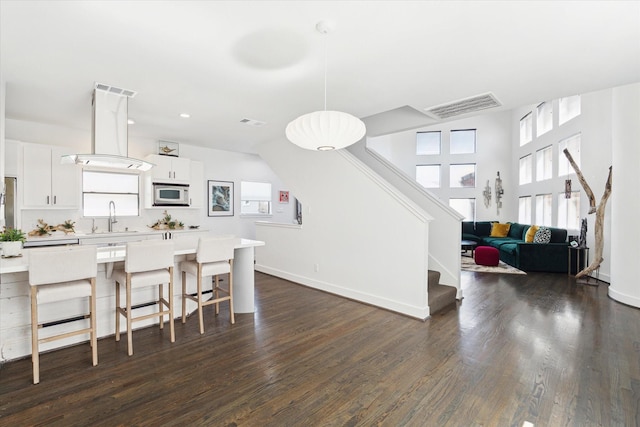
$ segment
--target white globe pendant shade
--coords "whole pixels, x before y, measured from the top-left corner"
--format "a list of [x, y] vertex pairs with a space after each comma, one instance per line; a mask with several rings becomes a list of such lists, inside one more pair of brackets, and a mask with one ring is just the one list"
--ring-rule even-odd
[[366, 129], [365, 124], [359, 119], [347, 113], [335, 111], [315, 111], [301, 116], [289, 123], [285, 132], [288, 139], [293, 143], [304, 149], [313, 150], [331, 150], [344, 148], [357, 142], [365, 135]]

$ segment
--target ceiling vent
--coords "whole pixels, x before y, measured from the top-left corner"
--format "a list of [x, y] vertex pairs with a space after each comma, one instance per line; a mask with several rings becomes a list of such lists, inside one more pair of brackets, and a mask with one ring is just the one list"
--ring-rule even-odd
[[240, 123], [246, 124], [255, 127], [260, 127], [265, 125], [266, 123], [261, 121], [245, 118], [244, 118], [240, 120]]
[[95, 89], [100, 90], [114, 94], [124, 96], [131, 98], [135, 97], [137, 93], [136, 91], [120, 88], [104, 84], [99, 83], [95, 82]]
[[448, 103], [428, 108], [425, 109], [426, 113], [437, 119], [445, 119], [465, 114], [472, 113], [486, 109], [498, 107], [502, 105], [491, 92], [485, 94], [479, 95]]

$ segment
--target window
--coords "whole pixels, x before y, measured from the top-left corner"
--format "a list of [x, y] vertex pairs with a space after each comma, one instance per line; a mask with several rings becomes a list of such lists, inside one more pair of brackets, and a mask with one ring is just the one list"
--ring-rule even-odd
[[532, 119], [532, 113], [530, 112], [520, 120], [520, 147], [532, 141], [532, 126], [533, 122]]
[[416, 181], [424, 187], [427, 188], [440, 188], [440, 164], [436, 165], [416, 165]]
[[536, 181], [541, 181], [553, 178], [552, 177], [552, 146], [548, 146], [536, 152]]
[[541, 195], [536, 195], [536, 219], [535, 223], [538, 225], [548, 226], [552, 226], [552, 220], [551, 216], [552, 206], [552, 194], [543, 194]]
[[559, 126], [578, 116], [581, 114], [581, 98], [579, 94], [575, 96], [568, 97], [559, 99]]
[[82, 185], [83, 213], [84, 217], [109, 217], [109, 207], [111, 200], [115, 204], [117, 216], [139, 216], [139, 175], [133, 174], [106, 172], [90, 171], [85, 170], [82, 175], [83, 179]]
[[475, 221], [475, 216], [476, 198], [462, 198], [460, 199], [449, 199], [449, 205], [455, 210], [464, 216], [464, 221]]
[[558, 176], [564, 176], [575, 172], [564, 153], [565, 147], [569, 152], [579, 168], [581, 163], [580, 160], [581, 134], [576, 134], [559, 142], [559, 153]]
[[532, 196], [523, 196], [519, 198], [519, 207], [518, 222], [522, 224], [531, 224], [531, 210]]
[[558, 195], [558, 227], [575, 230], [580, 230], [580, 191], [575, 192], [571, 192], [571, 198], [567, 199], [564, 192]]
[[241, 181], [241, 214], [250, 215], [271, 215], [272, 194], [270, 183], [254, 182], [249, 182]]
[[432, 132], [418, 132], [416, 138], [416, 155], [437, 155], [441, 154], [441, 131], [434, 131]]
[[476, 164], [450, 164], [450, 188], [475, 188], [475, 172]]
[[452, 130], [450, 134], [450, 154], [467, 154], [476, 152], [476, 132], [475, 128], [470, 130]]
[[551, 103], [547, 102], [543, 102], [537, 106], [537, 119], [536, 123], [537, 127], [537, 131], [536, 135], [539, 136], [551, 130], [552, 128], [552, 120], [553, 112]]
[[527, 156], [520, 158], [519, 165], [519, 185], [527, 184], [532, 182], [532, 154], [527, 155]]

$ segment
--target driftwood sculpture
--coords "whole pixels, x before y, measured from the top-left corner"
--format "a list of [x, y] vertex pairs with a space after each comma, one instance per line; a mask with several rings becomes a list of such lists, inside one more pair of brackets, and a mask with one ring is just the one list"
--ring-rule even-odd
[[577, 274], [575, 278], [579, 278], [588, 275], [599, 268], [603, 260], [602, 256], [604, 241], [603, 235], [604, 225], [604, 217], [606, 204], [611, 194], [612, 184], [612, 167], [610, 166], [604, 193], [596, 208], [596, 202], [594, 194], [568, 150], [564, 149], [563, 151], [568, 160], [575, 171], [581, 184], [589, 198], [590, 204], [589, 214], [596, 213], [596, 217], [594, 230], [595, 236], [595, 250], [594, 257], [591, 264]]

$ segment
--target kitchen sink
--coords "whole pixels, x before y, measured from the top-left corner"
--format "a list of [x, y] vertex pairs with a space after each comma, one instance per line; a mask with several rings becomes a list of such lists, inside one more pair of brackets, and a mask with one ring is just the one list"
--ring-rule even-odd
[[137, 230], [130, 230], [128, 231], [97, 231], [86, 235], [89, 235], [87, 236], [96, 235], [116, 235], [121, 234], [136, 233], [139, 231]]

